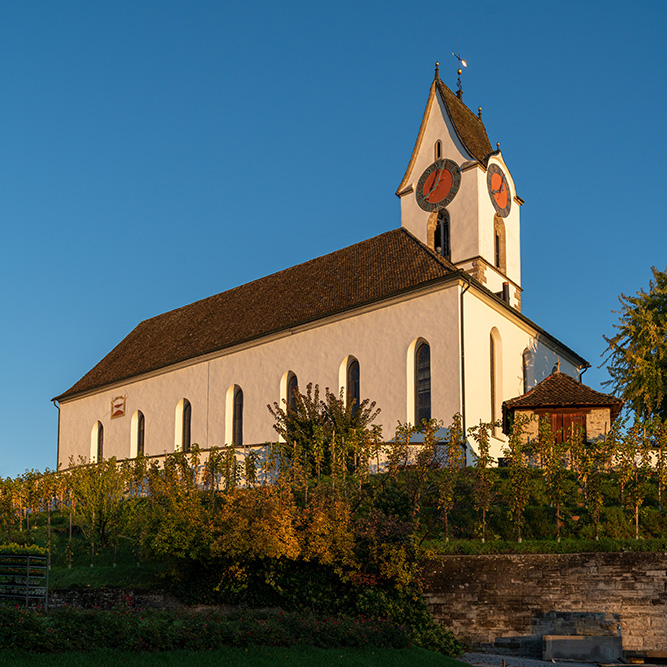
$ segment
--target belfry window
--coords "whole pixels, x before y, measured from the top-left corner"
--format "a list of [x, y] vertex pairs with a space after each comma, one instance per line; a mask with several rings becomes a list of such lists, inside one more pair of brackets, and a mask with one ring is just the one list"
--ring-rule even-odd
[[434, 148], [434, 152], [435, 160], [441, 159], [442, 155], [442, 144], [440, 140], [436, 140]]
[[448, 212], [443, 209], [438, 214], [437, 224], [434, 235], [434, 249], [438, 254], [447, 259], [451, 259], [450, 236], [450, 220]]
[[232, 441], [235, 446], [243, 446], [243, 392], [240, 387], [236, 387], [234, 393], [233, 412], [232, 435]]
[[422, 421], [431, 419], [431, 382], [430, 359], [430, 347], [427, 342], [422, 342], [418, 347], [416, 351], [415, 376], [415, 421], [417, 426], [421, 425]]
[[347, 372], [347, 380], [346, 384], [347, 388], [347, 405], [352, 405], [352, 414], [355, 414], [359, 408], [360, 400], [360, 369], [359, 362], [355, 359], [351, 359], [348, 365]]
[[494, 266], [504, 273], [507, 273], [506, 258], [506, 236], [505, 225], [502, 218], [497, 215], [494, 218]]

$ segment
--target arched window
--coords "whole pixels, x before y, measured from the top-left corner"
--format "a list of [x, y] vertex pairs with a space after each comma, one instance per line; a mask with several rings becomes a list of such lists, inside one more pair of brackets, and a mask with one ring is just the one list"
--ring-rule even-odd
[[417, 346], [415, 354], [415, 425], [420, 426], [422, 421], [431, 419], [431, 380], [430, 357], [430, 345], [424, 341]]
[[103, 458], [104, 434], [104, 427], [98, 420], [93, 427], [91, 433], [90, 462], [95, 463], [100, 462]]
[[436, 253], [447, 259], [451, 259], [450, 234], [450, 220], [448, 212], [443, 209], [438, 214], [437, 225], [434, 234], [434, 246]]
[[[498, 330], [494, 327], [490, 333], [490, 398], [491, 420], [494, 421], [501, 419], [502, 389], [502, 352], [501, 339]], [[494, 427], [494, 435], [498, 435], [498, 429]]]
[[528, 348], [523, 351], [522, 358], [523, 388], [523, 392], [524, 394], [528, 392], [530, 388], [530, 383], [529, 374], [532, 367], [532, 354]]
[[145, 451], [144, 445], [145, 441], [145, 419], [143, 413], [140, 411], [136, 411], [132, 417], [131, 426], [130, 453], [130, 457], [133, 458], [144, 455]]
[[184, 404], [183, 411], [182, 440], [182, 451], [189, 452], [191, 445], [191, 416], [192, 411], [190, 402], [186, 400]]
[[240, 387], [236, 387], [234, 393], [232, 429], [232, 441], [234, 445], [239, 446], [243, 445], [243, 392]]
[[360, 369], [358, 360], [351, 358], [348, 364], [347, 371], [347, 379], [346, 383], [347, 393], [347, 405], [352, 405], [352, 414], [355, 414], [359, 408], [360, 400]]
[[296, 410], [296, 395], [298, 391], [298, 380], [295, 374], [290, 372], [287, 382], [286, 389], [286, 406], [288, 410]]
[[185, 397], [177, 404], [175, 419], [175, 451], [189, 452], [191, 444], [191, 433], [192, 411], [190, 402]]
[[436, 140], [434, 147], [434, 152], [435, 160], [441, 159], [442, 155], [442, 144], [440, 140]]
[[494, 264], [501, 272], [506, 273], [506, 242], [505, 227], [503, 219], [498, 215], [494, 215]]

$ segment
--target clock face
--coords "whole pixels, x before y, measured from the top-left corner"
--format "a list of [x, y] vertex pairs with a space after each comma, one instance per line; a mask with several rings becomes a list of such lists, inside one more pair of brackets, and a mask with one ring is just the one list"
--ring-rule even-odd
[[511, 206], [511, 195], [506, 177], [503, 171], [496, 164], [491, 164], [487, 171], [487, 185], [489, 193], [493, 206], [501, 217], [508, 217]]
[[416, 193], [417, 202], [423, 210], [431, 212], [445, 208], [453, 199], [457, 193], [461, 183], [461, 171], [459, 167], [454, 161], [447, 159], [439, 159], [427, 168], [418, 181]]

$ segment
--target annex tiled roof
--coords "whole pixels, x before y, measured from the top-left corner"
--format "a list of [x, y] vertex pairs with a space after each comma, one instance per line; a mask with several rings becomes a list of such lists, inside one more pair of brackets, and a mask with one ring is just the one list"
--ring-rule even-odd
[[244, 342], [414, 289], [456, 273], [457, 268], [421, 243], [402, 227], [334, 252], [152, 318], [142, 322], [87, 374], [56, 400], [63, 399]]
[[603, 407], [611, 407], [612, 419], [617, 416], [623, 405], [623, 400], [611, 395], [598, 392], [560, 371], [555, 371], [527, 393], [504, 402], [503, 405], [505, 409], [528, 408], [586, 407], [598, 406]]
[[459, 137], [470, 154], [485, 165], [488, 157], [493, 151], [486, 130], [480, 118], [471, 111], [438, 77], [435, 82], [445, 102], [446, 108]]

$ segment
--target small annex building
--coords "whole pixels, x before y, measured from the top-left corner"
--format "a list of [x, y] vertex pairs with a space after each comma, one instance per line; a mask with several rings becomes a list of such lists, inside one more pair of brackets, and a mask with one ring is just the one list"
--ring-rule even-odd
[[[195, 441], [203, 450], [233, 444], [239, 453], [264, 446], [276, 437], [267, 403], [286, 401], [294, 389], [312, 382], [357, 401], [367, 397], [377, 402], [385, 439], [392, 440], [397, 422], [419, 424], [425, 418], [438, 418], [447, 424], [460, 412], [465, 426], [501, 419], [503, 401], [527, 391], [546, 378], [557, 361], [574, 382], [589, 364], [585, 359], [527, 317], [521, 310], [520, 209], [523, 203], [500, 149], [493, 150], [480, 115], [464, 105], [461, 91], [454, 93], [443, 83], [436, 68], [415, 145], [396, 193], [401, 202], [401, 226], [375, 237], [142, 322], [79, 381], [54, 399], [59, 408], [58, 465], [67, 468], [69, 460], [155, 456], [188, 449]], [[501, 457], [506, 436], [499, 429], [492, 435], [491, 454]]]
[[556, 367], [551, 375], [524, 394], [503, 403], [505, 433], [516, 414], [521, 414], [530, 418], [526, 430], [526, 439], [531, 440], [536, 439], [538, 434], [538, 419], [549, 417], [556, 442], [564, 442], [573, 426], [581, 428], [584, 442], [593, 442], [605, 437], [623, 407], [624, 401], [617, 397], [596, 391], [562, 372]]

